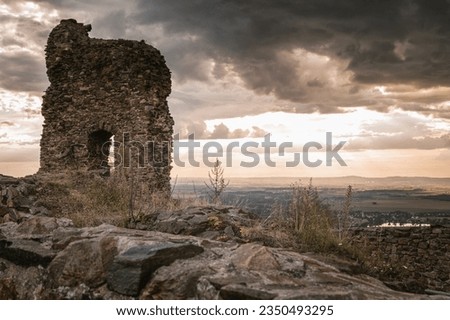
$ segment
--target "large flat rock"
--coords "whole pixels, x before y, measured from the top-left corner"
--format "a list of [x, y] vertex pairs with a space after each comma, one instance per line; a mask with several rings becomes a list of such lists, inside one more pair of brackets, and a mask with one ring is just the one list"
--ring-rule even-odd
[[1, 257], [21, 266], [35, 266], [39, 265], [47, 267], [56, 255], [56, 252], [50, 249], [45, 247], [40, 243], [36, 241], [23, 239], [11, 239], [13, 240], [0, 239], [0, 257]]
[[125, 295], [137, 296], [150, 277], [153, 272], [161, 266], [168, 265], [178, 259], [185, 259], [193, 257], [205, 251], [202, 247], [188, 243], [154, 242], [133, 246], [122, 253], [116, 256], [108, 273], [108, 287], [112, 290]]

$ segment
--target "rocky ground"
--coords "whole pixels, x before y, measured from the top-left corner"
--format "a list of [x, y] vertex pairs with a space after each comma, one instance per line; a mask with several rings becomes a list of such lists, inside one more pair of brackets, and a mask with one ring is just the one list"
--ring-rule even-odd
[[236, 208], [215, 206], [191, 207], [181, 210], [156, 214], [149, 220], [133, 226], [144, 230], [117, 227], [105, 224], [95, 227], [76, 228], [70, 219], [51, 217], [47, 209], [41, 208], [33, 190], [36, 182], [34, 177], [19, 180], [0, 176], [1, 195], [0, 220], [0, 299], [244, 299], [408, 299], [439, 298], [440, 296], [415, 295], [391, 290], [380, 281], [361, 273], [356, 263], [345, 259], [314, 254], [301, 254], [288, 249], [270, 247], [246, 241], [239, 232], [254, 221], [252, 216]]

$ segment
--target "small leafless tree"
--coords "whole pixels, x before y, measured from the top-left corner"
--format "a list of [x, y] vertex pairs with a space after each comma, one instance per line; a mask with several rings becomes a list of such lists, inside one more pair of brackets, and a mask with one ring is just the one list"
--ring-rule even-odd
[[213, 166], [208, 173], [209, 181], [208, 183], [204, 182], [206, 186], [209, 190], [210, 195], [212, 203], [216, 203], [220, 202], [220, 197], [229, 183], [229, 181], [225, 181], [224, 174], [224, 170], [221, 165], [221, 162], [217, 159]]
[[353, 189], [351, 185], [349, 185], [346, 190], [344, 202], [343, 202], [341, 211], [338, 215], [338, 223], [339, 239], [341, 240], [347, 237], [349, 229], [350, 229], [350, 215], [352, 203], [353, 193]]

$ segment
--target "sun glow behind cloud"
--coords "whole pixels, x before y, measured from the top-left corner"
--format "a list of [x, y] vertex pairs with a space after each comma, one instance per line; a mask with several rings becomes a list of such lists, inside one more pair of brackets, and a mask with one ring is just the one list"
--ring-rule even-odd
[[19, 18], [31, 19], [38, 22], [46, 22], [50, 18], [58, 18], [59, 14], [56, 9], [52, 9], [48, 10], [39, 4], [31, 1], [21, 2], [18, 1], [17, 3], [11, 6], [6, 4], [0, 4], [0, 14], [12, 17]]
[[[427, 127], [437, 135], [450, 130], [450, 121], [443, 119], [437, 119], [415, 112], [396, 110], [389, 113], [383, 113], [363, 108], [353, 108], [344, 113], [328, 114], [321, 114], [317, 113], [309, 114], [298, 114], [282, 112], [269, 112], [257, 115], [232, 118], [218, 119], [210, 120], [206, 121], [207, 128], [211, 130], [216, 126], [223, 123], [232, 130], [239, 128], [244, 129], [248, 129], [253, 126], [257, 126], [272, 134], [274, 139], [283, 140], [289, 139], [300, 142], [323, 139], [324, 132], [332, 132], [335, 137], [350, 139], [366, 135], [365, 127], [370, 126], [376, 129], [376, 126], [385, 123], [392, 122], [392, 119], [402, 117], [402, 121], [409, 120], [411, 125], [419, 125]], [[398, 123], [397, 130], [393, 129], [393, 134], [401, 134], [403, 129], [402, 124]], [[384, 129], [381, 125], [379, 133], [385, 133]], [[376, 134], [376, 131], [372, 131], [371, 134]]]
[[[233, 166], [227, 169], [229, 175], [272, 176], [329, 176], [358, 175], [376, 177], [400, 175], [411, 176], [423, 175], [436, 176], [450, 176], [450, 169], [442, 159], [447, 149], [440, 148], [426, 151], [419, 150], [420, 146], [415, 149], [408, 146], [399, 145], [398, 149], [393, 149], [387, 146], [386, 150], [361, 150], [352, 148], [352, 141], [367, 141], [367, 148], [370, 148], [371, 141], [378, 136], [395, 136], [404, 134], [405, 126], [411, 126], [411, 130], [416, 130], [420, 141], [422, 134], [442, 136], [443, 132], [450, 132], [450, 122], [442, 119], [434, 119], [415, 112], [396, 110], [388, 114], [366, 109], [356, 108], [345, 113], [337, 114], [294, 114], [282, 112], [270, 112], [258, 115], [224, 119], [218, 119], [207, 121], [207, 130], [212, 130], [216, 125], [224, 124], [231, 130], [242, 128], [250, 128], [255, 125], [265, 129], [271, 136], [271, 141], [276, 141], [278, 145], [284, 142], [293, 142], [293, 147], [287, 150], [285, 157], [278, 155], [276, 148], [272, 149], [271, 159], [277, 162], [277, 166], [273, 168], [266, 165], [263, 160], [265, 151], [260, 147], [252, 150], [260, 155], [261, 159], [258, 169], [242, 170], [238, 162], [250, 160], [237, 151], [233, 150]], [[286, 161], [292, 160], [292, 152], [302, 153], [302, 145], [310, 141], [318, 142], [325, 146], [325, 132], [332, 132], [334, 146], [341, 141], [347, 141], [340, 154], [348, 166], [342, 167], [335, 161], [331, 167], [321, 166], [317, 168], [310, 168], [302, 164], [294, 168], [289, 168], [285, 166]], [[206, 170], [205, 166], [194, 168], [188, 165], [187, 168], [175, 168], [175, 173], [188, 172], [193, 176], [200, 175]], [[324, 160], [324, 148], [318, 152], [311, 152], [308, 157], [313, 161], [319, 159]], [[220, 140], [224, 150], [232, 142], [239, 141], [241, 145], [250, 139]], [[263, 138], [250, 140], [258, 142], [261, 146]], [[222, 159], [224, 163], [229, 155], [225, 155]], [[196, 157], [201, 158], [200, 152]]]

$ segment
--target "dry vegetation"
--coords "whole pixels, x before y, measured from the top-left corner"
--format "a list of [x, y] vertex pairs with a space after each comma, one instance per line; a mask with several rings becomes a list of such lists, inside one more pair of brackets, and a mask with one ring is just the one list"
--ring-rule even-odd
[[208, 173], [209, 182], [205, 184], [209, 191], [209, 195], [212, 203], [217, 204], [221, 203], [221, 196], [228, 185], [230, 180], [226, 181], [224, 177], [224, 169], [221, 165], [221, 163], [217, 158], [214, 165]]
[[339, 210], [333, 209], [322, 201], [317, 190], [310, 181], [308, 185], [304, 186], [299, 182], [292, 185], [292, 193], [289, 207], [285, 208], [279, 204], [275, 204], [269, 217], [259, 225], [253, 228], [242, 231], [249, 240], [256, 241], [260, 241], [268, 245], [293, 248], [300, 251], [309, 251], [321, 253], [338, 253], [355, 258], [360, 257], [360, 251], [352, 247], [349, 243], [348, 233], [349, 225], [348, 218], [351, 205], [351, 187], [347, 188], [346, 198], [342, 206]]
[[[286, 207], [274, 202], [271, 215], [267, 219], [257, 222], [251, 227], [241, 227], [240, 233], [244, 241], [257, 242], [270, 246], [288, 248], [300, 252], [310, 252], [326, 254], [335, 254], [358, 260], [362, 268], [369, 274], [384, 280], [398, 279], [404, 271], [402, 266], [382, 260], [380, 252], [369, 251], [364, 246], [356, 247], [351, 244], [350, 224], [348, 218], [351, 205], [352, 187], [347, 188], [345, 200], [339, 208], [331, 208], [322, 201], [317, 190], [310, 181], [306, 186], [299, 182], [292, 185], [290, 206]], [[42, 205], [49, 209], [54, 216], [72, 219], [77, 227], [95, 226], [106, 223], [122, 227], [133, 227], [138, 222], [144, 222], [154, 214], [162, 211], [181, 210], [191, 206], [212, 205], [198, 196], [174, 199], [169, 196], [150, 194], [144, 186], [134, 184], [118, 173], [104, 179], [96, 174], [78, 172], [58, 175], [41, 176], [37, 196]]]
[[[114, 174], [107, 178], [102, 178], [98, 174], [82, 172], [77, 172], [58, 175], [41, 176], [41, 187], [38, 192], [38, 197], [42, 205], [49, 209], [54, 216], [70, 218], [77, 227], [95, 226], [105, 223], [123, 227], [133, 225], [138, 221], [142, 221], [156, 212], [178, 210], [194, 205], [208, 205], [206, 201], [199, 198], [172, 199], [169, 195], [151, 194], [145, 186], [136, 184], [129, 180], [119, 173]], [[271, 215], [265, 220], [252, 227], [241, 229], [241, 235], [248, 241], [258, 241], [270, 246], [290, 248], [300, 251], [309, 251], [327, 253], [342, 253], [353, 257], [358, 256], [358, 252], [348, 244], [347, 238], [348, 218], [351, 202], [351, 187], [347, 192], [347, 198], [339, 211], [334, 211], [321, 201], [317, 190], [311, 182], [305, 187], [298, 182], [292, 186], [291, 205], [287, 208], [275, 203]]]
[[76, 172], [57, 175], [41, 176], [40, 181], [41, 186], [38, 191], [38, 196], [40, 203], [51, 211], [54, 216], [72, 219], [77, 227], [95, 226], [106, 223], [122, 227], [126, 227], [144, 217], [161, 210], [175, 210], [195, 204], [200, 204], [201, 200], [192, 198], [180, 199], [171, 199], [170, 195], [150, 193], [146, 186], [129, 181], [119, 173], [113, 174], [107, 178], [100, 177], [97, 173]]

